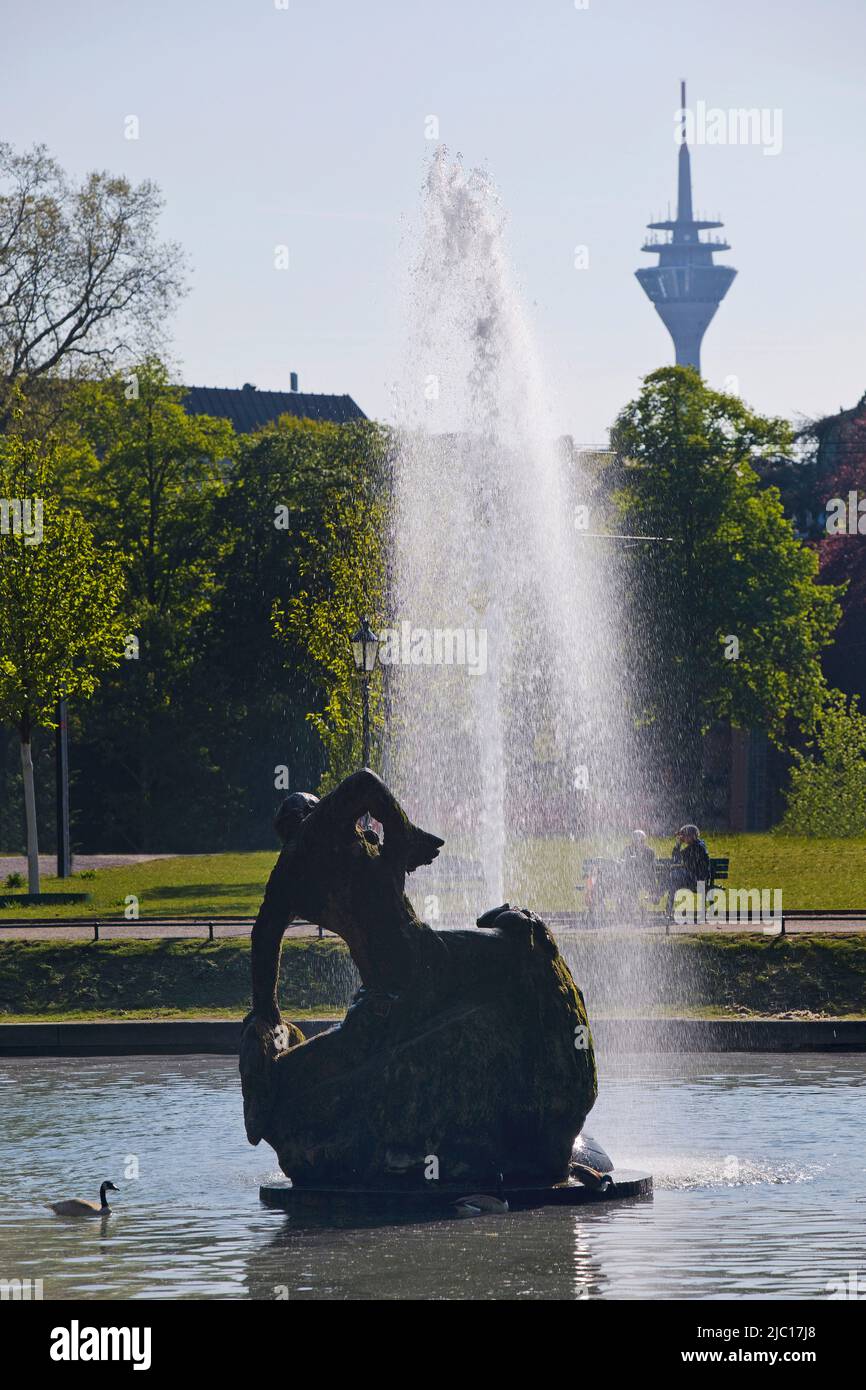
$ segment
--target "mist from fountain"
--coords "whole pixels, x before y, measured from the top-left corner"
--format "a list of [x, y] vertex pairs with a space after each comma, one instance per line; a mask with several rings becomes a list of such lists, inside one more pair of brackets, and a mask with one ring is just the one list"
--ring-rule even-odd
[[395, 466], [390, 600], [391, 626], [401, 633], [399, 659], [389, 665], [390, 777], [418, 820], [447, 838], [444, 855], [415, 884], [425, 920], [471, 922], [481, 910], [506, 898], [545, 910], [565, 903], [538, 902], [538, 880], [549, 869], [551, 895], [571, 894], [575, 852], [565, 854], [570, 841], [591, 850], [600, 835], [628, 827], [637, 775], [625, 699], [627, 643], [619, 625], [615, 545], [594, 535], [604, 524], [594, 496], [595, 481], [567, 440], [556, 440], [545, 377], [509, 262], [504, 212], [496, 187], [483, 170], [467, 172], [441, 149], [431, 163], [422, 198], [418, 246], [407, 281], [408, 344], [400, 390], [400, 447]]

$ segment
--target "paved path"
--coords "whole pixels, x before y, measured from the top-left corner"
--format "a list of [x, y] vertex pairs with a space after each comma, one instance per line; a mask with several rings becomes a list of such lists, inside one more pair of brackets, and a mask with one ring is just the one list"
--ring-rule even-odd
[[[99, 940], [124, 939], [190, 939], [207, 940], [209, 927], [200, 923], [190, 924], [182, 922], [151, 924], [144, 920], [136, 922], [114, 921], [108, 923], [100, 919]], [[72, 919], [49, 926], [37, 926], [5, 927], [0, 916], [0, 943], [11, 940], [92, 940], [94, 936], [93, 925], [79, 925]], [[251, 922], [220, 924], [215, 918], [214, 927], [214, 938], [250, 936]], [[300, 923], [287, 929], [285, 935], [295, 937], [318, 937], [318, 929], [308, 923]]]
[[[103, 869], [127, 866], [152, 860], [173, 858], [179, 856], [166, 854], [135, 854], [95, 855], [75, 854], [73, 858], [73, 870], [77, 872], [88, 869]], [[27, 861], [24, 855], [0, 855], [0, 883], [10, 874], [14, 872], [27, 876]], [[51, 877], [55, 876], [57, 863], [55, 855], [39, 854], [40, 875]]]

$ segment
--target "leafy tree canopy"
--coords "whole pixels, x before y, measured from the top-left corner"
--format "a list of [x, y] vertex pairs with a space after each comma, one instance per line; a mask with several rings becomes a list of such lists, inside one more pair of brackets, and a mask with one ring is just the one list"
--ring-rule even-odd
[[638, 708], [644, 720], [661, 720], [678, 730], [682, 758], [695, 769], [701, 735], [716, 718], [764, 729], [779, 743], [791, 718], [808, 728], [820, 710], [825, 688], [820, 663], [821, 650], [830, 642], [839, 614], [839, 588], [817, 585], [817, 557], [797, 539], [774, 487], [763, 489], [754, 465], [783, 452], [791, 442], [787, 423], [756, 414], [738, 398], [711, 390], [693, 369], [664, 368], [648, 376], [638, 397], [619, 414], [612, 439], [622, 461], [621, 485], [614, 497], [627, 532], [671, 538], [669, 542], [637, 547], [629, 576], [633, 631], [632, 647]]
[[[7, 505], [0, 540], [0, 719], [15, 726], [26, 741], [34, 724], [53, 728], [56, 704], [61, 695], [79, 699], [91, 697], [103, 672], [121, 660], [126, 623], [122, 610], [124, 591], [122, 558], [117, 544], [99, 544], [82, 513], [57, 496], [58, 452], [53, 442], [41, 444], [13, 433], [0, 438], [0, 496]], [[30, 503], [31, 537], [14, 523], [14, 503]], [[41, 538], [36, 536], [37, 515]]]

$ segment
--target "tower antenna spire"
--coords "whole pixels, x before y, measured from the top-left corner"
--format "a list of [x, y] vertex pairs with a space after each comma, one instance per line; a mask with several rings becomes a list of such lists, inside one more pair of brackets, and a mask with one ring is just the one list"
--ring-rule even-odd
[[690, 223], [693, 219], [692, 193], [689, 150], [686, 142], [687, 126], [686, 93], [686, 81], [681, 79], [681, 139], [679, 153], [678, 180], [678, 202], [677, 217], [679, 221]]

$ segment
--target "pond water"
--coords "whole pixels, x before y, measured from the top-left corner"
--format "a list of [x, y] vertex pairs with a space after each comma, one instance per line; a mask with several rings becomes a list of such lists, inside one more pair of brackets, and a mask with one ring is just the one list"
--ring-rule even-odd
[[[245, 1142], [236, 1063], [228, 1057], [0, 1060], [0, 1278], [43, 1279], [44, 1298], [481, 1299], [828, 1297], [827, 1285], [858, 1271], [866, 1280], [866, 1155], [862, 1141], [866, 1070], [859, 1056], [726, 1054], [601, 1060], [601, 1097], [587, 1127], [621, 1167], [649, 1169], [656, 1178], [654, 1197], [616, 1204], [382, 1225], [367, 1221], [328, 1225], [266, 1209], [258, 1201], [258, 1184], [280, 1176], [271, 1149]], [[95, 1197], [103, 1177], [120, 1186], [110, 1218], [76, 1222], [58, 1219], [42, 1204], [69, 1196]]]

